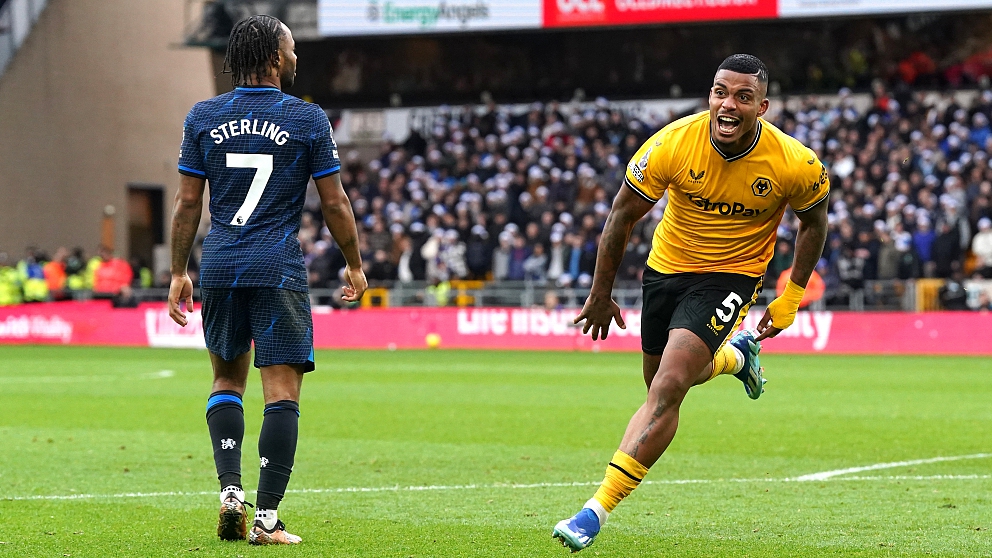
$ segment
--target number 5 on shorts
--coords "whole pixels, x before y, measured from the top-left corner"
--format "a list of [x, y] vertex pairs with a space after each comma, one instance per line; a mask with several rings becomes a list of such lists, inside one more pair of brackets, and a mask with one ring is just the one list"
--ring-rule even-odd
[[257, 206], [273, 170], [273, 156], [268, 154], [244, 154], [226, 153], [227, 168], [253, 168], [257, 169], [244, 202], [235, 215], [230, 224], [237, 226], [244, 226]]
[[[717, 317], [722, 321], [726, 323], [731, 321], [739, 308], [743, 301], [739, 295], [735, 293], [730, 293], [722, 303], [722, 307], [718, 307], [715, 312]], [[724, 312], [723, 308], [725, 308], [729, 311]]]

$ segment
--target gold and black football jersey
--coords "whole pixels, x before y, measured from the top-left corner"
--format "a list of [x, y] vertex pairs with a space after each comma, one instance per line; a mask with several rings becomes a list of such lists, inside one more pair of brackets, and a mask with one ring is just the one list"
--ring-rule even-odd
[[763, 275], [772, 256], [778, 227], [787, 204], [797, 212], [803, 212], [824, 201], [829, 196], [829, 183], [826, 169], [811, 150], [759, 117], [757, 135], [748, 150], [733, 156], [724, 155], [711, 139], [709, 112], [703, 112], [674, 121], [647, 140], [633, 157], [626, 170], [625, 184], [646, 200], [656, 202], [668, 191], [668, 204], [663, 218], [655, 231], [648, 266], [662, 273], [683, 273], [728, 272], [757, 277]]

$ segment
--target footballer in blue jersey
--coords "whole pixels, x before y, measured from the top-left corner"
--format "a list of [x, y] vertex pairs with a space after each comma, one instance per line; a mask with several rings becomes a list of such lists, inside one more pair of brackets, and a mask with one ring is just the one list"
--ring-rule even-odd
[[[325, 222], [346, 258], [344, 300], [359, 301], [366, 288], [353, 212], [339, 178], [340, 163], [329, 120], [320, 107], [282, 92], [293, 84], [296, 70], [295, 42], [289, 29], [276, 18], [262, 15], [241, 20], [232, 30], [225, 65], [231, 70], [235, 91], [195, 104], [186, 119], [178, 169], [182, 176], [172, 220], [172, 281], [169, 298], [170, 316], [183, 327], [192, 308], [192, 284], [185, 271], [202, 210], [204, 190], [209, 183], [211, 229], [203, 243], [200, 278], [204, 332], [215, 376], [206, 411], [221, 491], [217, 535], [224, 540], [248, 540], [254, 544], [296, 544], [302, 539], [287, 532], [277, 513], [294, 464], [300, 411], [299, 396], [303, 374], [314, 369], [313, 332], [306, 270], [298, 237], [307, 185], [312, 176], [317, 186]], [[264, 417], [258, 444], [260, 471], [254, 523], [249, 532], [241, 476], [241, 444], [244, 433], [243, 395], [247, 381], [252, 343], [255, 348], [254, 365], [260, 369], [265, 401]]]

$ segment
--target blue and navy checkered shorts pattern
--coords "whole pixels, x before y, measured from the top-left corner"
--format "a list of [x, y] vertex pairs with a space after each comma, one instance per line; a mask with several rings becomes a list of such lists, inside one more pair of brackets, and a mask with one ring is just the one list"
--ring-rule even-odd
[[313, 323], [308, 293], [285, 289], [257, 287], [253, 288], [201, 288], [202, 305], [201, 309], [207, 349], [229, 362], [250, 349], [253, 340], [255, 345], [254, 366], [258, 368], [279, 364], [303, 365], [305, 373], [314, 370], [313, 335]]

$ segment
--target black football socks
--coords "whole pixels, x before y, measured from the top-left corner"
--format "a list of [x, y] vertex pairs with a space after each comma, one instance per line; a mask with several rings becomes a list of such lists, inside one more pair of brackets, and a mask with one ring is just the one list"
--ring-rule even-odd
[[295, 401], [284, 400], [266, 404], [258, 445], [260, 460], [260, 473], [256, 505], [258, 510], [276, 510], [285, 493], [293, 467], [298, 437], [299, 406]]
[[220, 484], [222, 489], [232, 485], [241, 488], [241, 449], [245, 428], [244, 414], [241, 395], [234, 391], [222, 390], [211, 394], [207, 402], [206, 418], [213, 446], [214, 458]]

